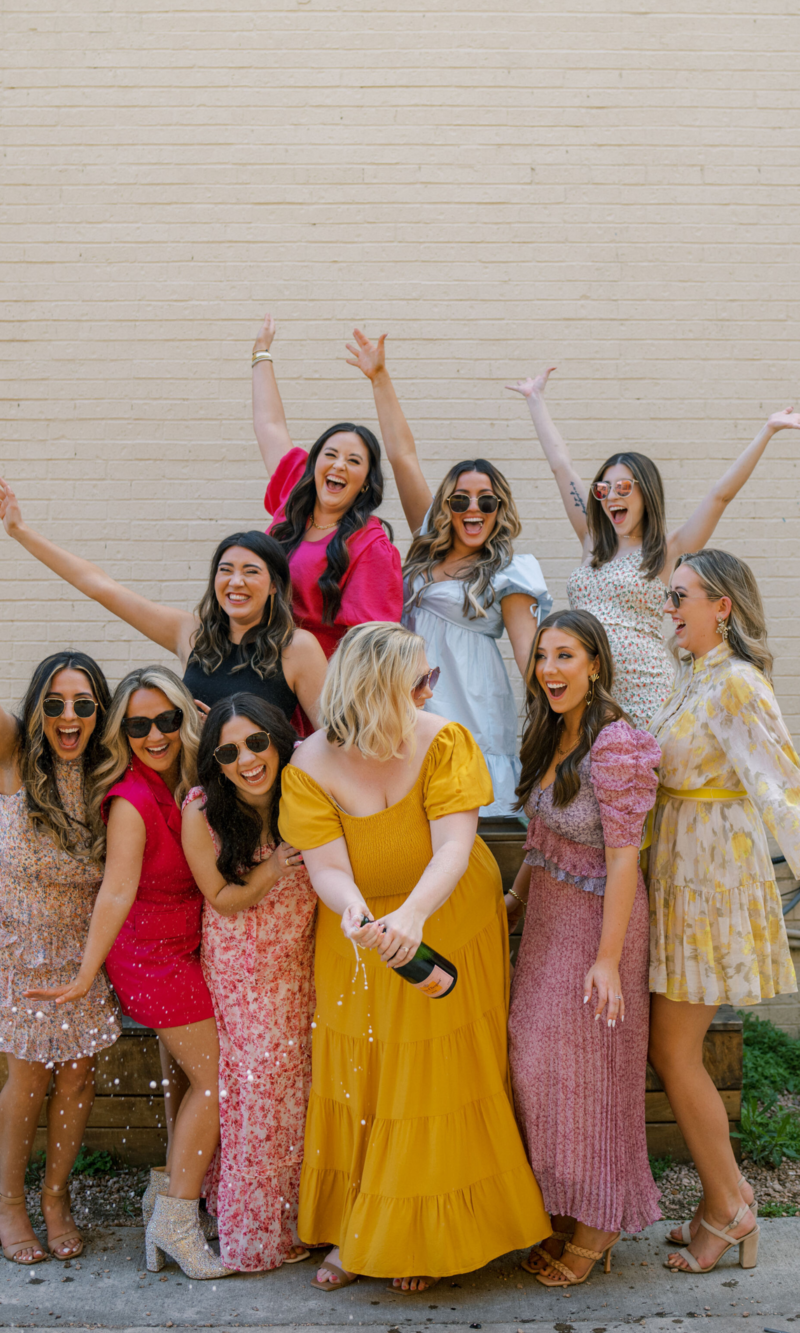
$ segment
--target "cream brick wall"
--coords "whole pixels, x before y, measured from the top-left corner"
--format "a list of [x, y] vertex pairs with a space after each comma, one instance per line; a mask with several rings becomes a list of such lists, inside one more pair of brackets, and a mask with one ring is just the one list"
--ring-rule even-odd
[[[231, 0], [183, 5], [134, 0], [6, 0], [2, 17], [2, 441], [0, 457], [32, 523], [150, 596], [188, 607], [198, 598], [214, 542], [232, 528], [261, 525], [264, 477], [250, 426], [249, 347], [267, 303], [280, 321], [275, 356], [295, 441], [308, 445], [322, 427], [345, 416], [375, 423], [369, 385], [343, 362], [343, 343], [356, 320], [373, 333], [389, 329], [391, 365], [432, 484], [460, 454], [492, 456], [512, 478], [526, 527], [518, 548], [538, 555], [559, 605], [578, 550], [521, 400], [503, 391], [503, 382], [551, 360], [559, 365], [549, 400], [585, 474], [618, 445], [647, 450], [664, 468], [671, 523], [677, 523], [768, 414], [800, 393], [796, 369], [798, 20], [792, 0], [697, 0], [688, 8], [661, 0], [574, 0], [569, 7], [529, 0], [502, 7], [449, 0]], [[1, 700], [14, 702], [41, 655], [71, 642], [97, 655], [115, 681], [128, 666], [165, 655], [51, 577], [7, 539], [0, 540]], [[791, 726], [798, 728], [798, 435], [783, 432], [720, 527], [718, 540], [753, 563], [766, 595], [778, 665], [778, 692]], [[404, 545], [407, 534], [392, 486], [385, 507]]]

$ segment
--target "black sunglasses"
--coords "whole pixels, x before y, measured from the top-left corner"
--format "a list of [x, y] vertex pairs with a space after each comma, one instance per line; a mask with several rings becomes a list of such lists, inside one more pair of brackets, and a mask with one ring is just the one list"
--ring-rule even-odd
[[[457, 513], [466, 513], [470, 507], [472, 502], [471, 497], [463, 493], [455, 493], [449, 497], [447, 502], [452, 512]], [[495, 513], [500, 503], [498, 497], [492, 494], [482, 494], [477, 499], [477, 505], [480, 512], [484, 514]]]
[[[82, 718], [88, 718], [94, 715], [97, 705], [94, 700], [86, 698], [80, 698], [73, 701], [73, 710], [76, 716]], [[53, 718], [61, 716], [65, 710], [66, 704], [62, 698], [52, 697], [44, 700], [42, 705], [44, 714], [48, 717]]]
[[441, 670], [438, 666], [425, 673], [417, 680], [412, 689], [412, 694], [417, 694], [427, 686], [432, 691], [435, 687], [441, 674]]
[[[270, 734], [264, 731], [258, 731], [247, 737], [244, 742], [244, 746], [253, 753], [258, 754], [262, 753], [269, 749], [271, 742]], [[236, 743], [227, 743], [217, 747], [213, 752], [215, 760], [221, 765], [228, 765], [234, 763], [238, 757], [241, 746]]]
[[154, 725], [163, 734], [174, 733], [180, 729], [183, 719], [183, 709], [175, 708], [161, 713], [154, 718], [142, 717], [132, 717], [123, 719], [122, 728], [125, 734], [131, 738], [141, 739], [147, 737]]

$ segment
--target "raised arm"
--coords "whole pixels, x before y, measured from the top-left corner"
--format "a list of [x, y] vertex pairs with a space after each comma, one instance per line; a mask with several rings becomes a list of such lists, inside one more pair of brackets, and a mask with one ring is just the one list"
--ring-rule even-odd
[[374, 344], [357, 327], [354, 332], [355, 344], [347, 343], [347, 350], [351, 353], [346, 362], [360, 369], [370, 381], [372, 386], [381, 435], [395, 479], [406, 519], [413, 533], [418, 532], [432, 500], [432, 494], [421, 469], [412, 432], [401, 407], [385, 364], [385, 333]]
[[318, 641], [309, 631], [297, 628], [294, 633], [291, 644], [282, 653], [282, 666], [287, 683], [297, 696], [300, 705], [315, 728], [319, 726], [318, 706], [327, 667], [325, 655]]
[[191, 638], [198, 622], [192, 613], [158, 604], [124, 587], [95, 565], [60, 548], [24, 523], [16, 496], [8, 483], [0, 478], [0, 518], [8, 534], [38, 560], [80, 592], [98, 603], [152, 641], [178, 657], [184, 667], [191, 650]]
[[533, 424], [546, 458], [555, 477], [566, 513], [580, 541], [586, 548], [590, 540], [586, 518], [586, 507], [588, 500], [588, 489], [574, 468], [567, 446], [551, 417], [543, 396], [547, 380], [555, 367], [550, 367], [537, 375], [506, 386], [510, 390], [520, 393], [526, 398]]
[[185, 808], [182, 819], [182, 842], [183, 850], [197, 885], [216, 912], [223, 916], [233, 915], [262, 901], [282, 876], [302, 866], [302, 854], [285, 842], [281, 842], [270, 855], [241, 876], [246, 882], [242, 886], [225, 880], [217, 868], [215, 848], [201, 807], [202, 798], [198, 797]]
[[752, 474], [773, 435], [784, 428], [800, 429], [800, 414], [790, 407], [772, 415], [753, 440], [706, 495], [686, 522], [668, 536], [668, 561], [664, 573], [668, 577], [676, 560], [680, 555], [702, 549], [710, 539], [724, 511]]
[[11, 795], [17, 786], [16, 762], [19, 738], [19, 729], [15, 717], [0, 706], [0, 794]]
[[[254, 363], [252, 369], [252, 394], [254, 431], [267, 472], [270, 476], [284, 455], [293, 447], [272, 361], [264, 359]], [[253, 354], [270, 351], [275, 335], [276, 325], [273, 317], [268, 311], [254, 343]]]

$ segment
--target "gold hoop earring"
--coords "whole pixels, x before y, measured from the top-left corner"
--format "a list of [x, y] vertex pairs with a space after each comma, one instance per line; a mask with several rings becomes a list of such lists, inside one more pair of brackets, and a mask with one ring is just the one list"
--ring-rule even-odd
[[599, 673], [590, 673], [589, 680], [590, 678], [590, 686], [589, 691], [585, 697], [585, 702], [589, 705], [593, 704], [595, 693], [595, 684], [599, 677]]
[[727, 643], [729, 635], [729, 626], [726, 618], [720, 615], [717, 619], [717, 633], [722, 639], [724, 643]]

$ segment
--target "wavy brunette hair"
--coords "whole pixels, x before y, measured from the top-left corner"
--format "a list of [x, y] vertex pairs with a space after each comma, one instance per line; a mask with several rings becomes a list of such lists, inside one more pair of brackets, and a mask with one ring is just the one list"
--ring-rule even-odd
[[[346, 422], [332, 425], [315, 441], [308, 455], [304, 472], [293, 488], [286, 503], [284, 519], [273, 527], [271, 536], [280, 543], [288, 558], [295, 551], [302, 541], [313, 513], [316, 499], [315, 466], [320, 453], [331, 436], [342, 433], [352, 433], [358, 436], [367, 449], [369, 466], [365, 485], [343, 517], [327, 546], [327, 563], [319, 582], [323, 604], [323, 623], [333, 624], [341, 606], [342, 594], [341, 582], [350, 564], [347, 539], [366, 525], [383, 500], [383, 480], [380, 443], [374, 433], [364, 426]], [[387, 522], [380, 520], [389, 537], [393, 542], [393, 530]]]
[[148, 688], [160, 690], [173, 706], [184, 711], [179, 735], [182, 743], [180, 766], [180, 779], [173, 797], [179, 807], [186, 793], [195, 782], [196, 772], [196, 759], [200, 738], [200, 717], [192, 696], [174, 672], [165, 666], [153, 665], [132, 670], [117, 686], [109, 707], [102, 739], [108, 755], [97, 768], [92, 810], [92, 816], [100, 830], [99, 839], [105, 854], [106, 833], [100, 813], [103, 798], [125, 772], [131, 760], [132, 752], [122, 725], [131, 696], [137, 689]]
[[212, 557], [208, 586], [196, 610], [201, 624], [195, 636], [189, 661], [197, 661], [206, 676], [212, 673], [237, 649], [230, 639], [229, 618], [220, 605], [215, 590], [215, 581], [219, 565], [227, 551], [238, 546], [250, 551], [266, 564], [274, 591], [267, 600], [260, 625], [247, 632], [241, 644], [253, 648], [248, 661], [243, 661], [233, 668], [234, 673], [250, 664], [262, 680], [274, 674], [280, 665], [281, 653], [291, 642], [295, 630], [291, 610], [291, 583], [288, 561], [282, 548], [274, 538], [258, 530], [232, 533], [220, 542]]
[[239, 692], [217, 702], [210, 710], [203, 727], [197, 758], [198, 779], [205, 792], [204, 812], [220, 844], [220, 851], [215, 864], [228, 883], [245, 884], [243, 876], [255, 863], [262, 836], [262, 819], [257, 810], [247, 804], [214, 757], [224, 725], [234, 718], [246, 718], [257, 729], [269, 732], [272, 747], [278, 758], [278, 773], [271, 793], [270, 836], [274, 846], [280, 842], [278, 823], [282, 771], [291, 759], [298, 735], [281, 711], [251, 693]]
[[773, 655], [768, 647], [766, 621], [761, 597], [757, 582], [749, 566], [732, 554], [716, 549], [704, 549], [698, 552], [685, 554], [677, 561], [676, 568], [684, 565], [694, 569], [708, 598], [714, 600], [729, 596], [732, 605], [728, 620], [728, 645], [736, 657], [752, 664], [772, 683]]
[[404, 743], [413, 747], [417, 712], [412, 696], [413, 687], [419, 675], [419, 657], [425, 650], [424, 639], [394, 622], [368, 622], [347, 631], [329, 662], [319, 704], [321, 728], [326, 730], [329, 743], [356, 749], [365, 757], [386, 760], [400, 756]]
[[411, 586], [419, 575], [424, 582], [406, 604], [406, 611], [418, 605], [425, 586], [432, 581], [434, 567], [446, 557], [453, 543], [452, 518], [447, 500], [457, 490], [460, 477], [463, 473], [473, 471], [485, 474], [490, 480], [492, 491], [499, 501], [495, 524], [481, 551], [480, 558], [472, 564], [463, 580], [464, 588], [463, 612], [468, 619], [485, 618], [486, 612], [479, 599], [485, 595], [487, 607], [494, 602], [492, 580], [513, 558], [513, 540], [521, 533], [521, 524], [509, 483], [500, 471], [485, 459], [478, 458], [457, 463], [446, 475], [433, 498], [427, 531], [419, 533], [413, 540], [403, 568], [404, 577]]
[[[36, 827], [49, 832], [59, 848], [77, 860], [101, 860], [103, 840], [101, 822], [92, 812], [98, 781], [98, 770], [107, 753], [101, 738], [111, 695], [104, 673], [94, 659], [84, 653], [72, 650], [65, 650], [45, 658], [35, 669], [21, 708], [18, 724], [17, 758], [28, 811]], [[78, 670], [86, 677], [97, 705], [95, 725], [81, 758], [87, 823], [76, 821], [64, 808], [56, 783], [53, 753], [44, 733], [43, 703], [57, 673], [67, 669]]]
[[599, 677], [594, 686], [592, 702], [587, 705], [581, 718], [579, 745], [556, 766], [553, 795], [554, 806], [561, 807], [568, 805], [578, 793], [580, 786], [579, 766], [604, 726], [627, 715], [610, 694], [613, 682], [613, 661], [610, 646], [603, 626], [591, 613], [581, 610], [567, 610], [550, 614], [539, 626], [533, 643], [526, 673], [526, 711], [520, 755], [522, 771], [516, 793], [520, 810], [524, 807], [535, 785], [546, 774], [555, 755], [562, 728], [562, 717], [554, 711], [544, 689], [537, 680], [535, 670], [539, 646], [543, 633], [549, 629], [561, 629], [576, 638], [585, 649], [591, 661], [598, 660]]
[[[667, 536], [663, 482], [658, 467], [647, 456], [634, 452], [620, 452], [607, 459], [597, 472], [591, 484], [603, 480], [605, 472], [612, 466], [621, 464], [628, 468], [638, 484], [644, 506], [641, 569], [648, 581], [657, 578], [665, 563], [667, 552]], [[611, 522], [590, 488], [586, 514], [587, 524], [592, 541], [591, 567], [598, 568], [615, 557], [619, 547], [618, 537]]]

